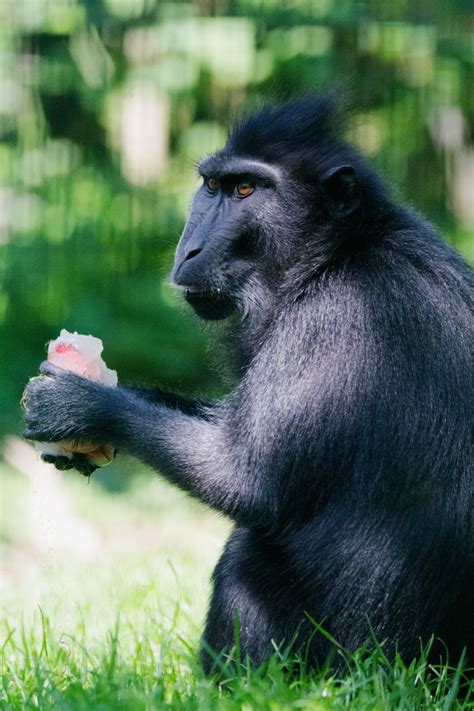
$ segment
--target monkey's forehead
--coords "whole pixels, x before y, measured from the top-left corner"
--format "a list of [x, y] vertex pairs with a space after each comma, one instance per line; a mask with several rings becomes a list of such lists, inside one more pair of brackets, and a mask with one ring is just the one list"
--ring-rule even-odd
[[206, 177], [221, 177], [231, 175], [250, 175], [276, 183], [280, 181], [282, 177], [282, 171], [279, 166], [252, 158], [241, 156], [231, 155], [220, 152], [202, 159], [198, 165], [198, 171], [201, 176]]

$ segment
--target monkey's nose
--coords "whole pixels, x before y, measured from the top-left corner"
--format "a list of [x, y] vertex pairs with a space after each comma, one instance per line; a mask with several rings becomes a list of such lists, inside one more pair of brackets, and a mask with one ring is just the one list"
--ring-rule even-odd
[[187, 261], [198, 255], [202, 250], [201, 248], [196, 248], [198, 249], [191, 249], [186, 255], [183, 261]]

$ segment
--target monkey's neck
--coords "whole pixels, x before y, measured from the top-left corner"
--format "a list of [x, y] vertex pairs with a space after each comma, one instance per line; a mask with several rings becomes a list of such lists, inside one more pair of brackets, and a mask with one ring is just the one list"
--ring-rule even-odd
[[224, 356], [221, 362], [225, 363], [223, 376], [226, 383], [233, 385], [241, 379], [251, 365], [252, 361], [259, 351], [271, 328], [275, 315], [275, 307], [268, 304], [266, 309], [257, 309], [248, 311], [244, 316], [236, 316], [231, 318], [219, 329], [218, 338], [218, 348]]

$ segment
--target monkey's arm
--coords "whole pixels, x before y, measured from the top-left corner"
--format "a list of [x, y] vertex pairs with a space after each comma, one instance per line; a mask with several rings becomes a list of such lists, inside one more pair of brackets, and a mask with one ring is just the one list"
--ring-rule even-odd
[[164, 405], [170, 408], [178, 410], [186, 414], [206, 417], [208, 409], [212, 407], [212, 403], [199, 399], [193, 399], [157, 388], [152, 388], [129, 386], [123, 386], [123, 390], [136, 395], [147, 402], [153, 404], [160, 405]]
[[261, 466], [251, 470], [244, 435], [240, 445], [237, 437], [229, 438], [225, 420], [219, 407], [207, 411], [205, 416], [185, 414], [178, 409], [161, 404], [152, 404], [125, 388], [109, 388], [53, 366], [46, 362], [41, 367], [44, 378], [32, 380], [27, 386], [26, 437], [43, 441], [58, 441], [64, 439], [82, 439], [94, 442], [107, 443], [125, 450], [158, 470], [171, 482], [238, 521], [250, 525], [271, 525], [276, 519], [276, 487], [268, 485], [264, 478], [268, 470]]
[[[156, 388], [151, 388], [124, 386], [123, 390], [134, 394], [149, 403], [154, 404], [166, 405], [168, 407], [182, 412], [189, 415], [200, 416], [206, 418], [208, 414], [211, 404], [200, 400], [194, 400]], [[86, 455], [79, 453], [74, 453], [71, 459], [65, 456], [43, 455], [42, 457], [43, 461], [54, 464], [57, 469], [61, 471], [75, 469], [88, 477], [99, 467], [92, 464]]]

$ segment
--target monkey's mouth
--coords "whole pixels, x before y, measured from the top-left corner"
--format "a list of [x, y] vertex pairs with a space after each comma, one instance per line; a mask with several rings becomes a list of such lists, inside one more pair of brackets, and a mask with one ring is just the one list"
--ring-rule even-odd
[[206, 320], [218, 320], [226, 318], [234, 312], [235, 308], [232, 299], [220, 289], [206, 289], [194, 287], [184, 287], [184, 294], [186, 301], [191, 305], [198, 316]]

